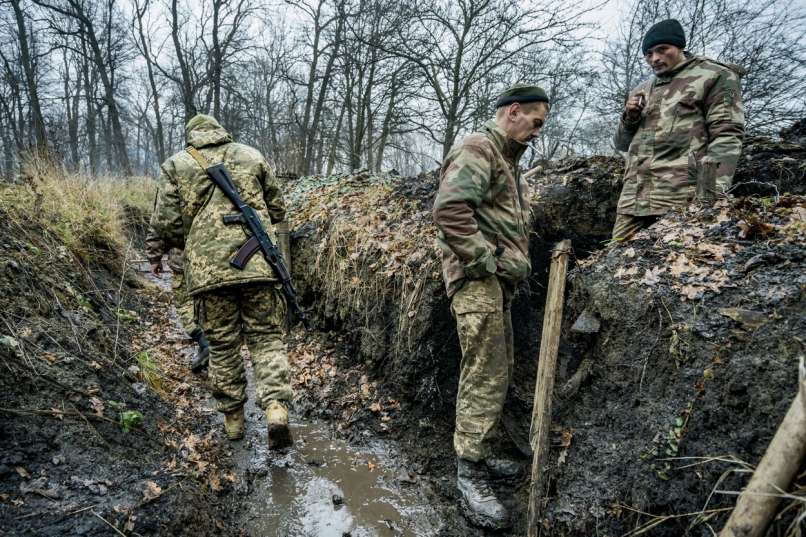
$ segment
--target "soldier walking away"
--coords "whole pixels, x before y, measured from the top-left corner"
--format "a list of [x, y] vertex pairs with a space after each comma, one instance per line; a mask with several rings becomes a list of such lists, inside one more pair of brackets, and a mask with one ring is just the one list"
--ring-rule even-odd
[[717, 192], [724, 192], [730, 187], [740, 154], [744, 135], [744, 112], [739, 78], [744, 71], [740, 68], [693, 55], [685, 51], [686, 41], [684, 30], [677, 20], [669, 19], [660, 22], [651, 27], [643, 39], [642, 47], [645, 59], [654, 71], [654, 76], [638, 85], [627, 100], [614, 140], [616, 149], [626, 152], [626, 166], [623, 189], [618, 204], [617, 217], [613, 232], [613, 239], [625, 240], [639, 230], [653, 224], [662, 215], [674, 208], [686, 206], [693, 197], [698, 178], [703, 174], [715, 174]]
[[457, 484], [467, 516], [473, 524], [489, 528], [503, 528], [509, 525], [509, 515], [491, 487], [491, 477], [515, 477], [521, 470], [516, 462], [491, 456], [489, 442], [500, 418], [514, 363], [513, 339], [510, 307], [517, 285], [529, 275], [532, 267], [528, 253], [529, 211], [528, 184], [521, 178], [519, 163], [528, 143], [538, 135], [549, 111], [549, 98], [539, 86], [520, 84], [505, 90], [497, 100], [495, 118], [487, 122], [480, 131], [469, 135], [451, 149], [442, 165], [439, 189], [434, 203], [433, 217], [438, 229], [438, 240], [442, 253], [443, 276], [457, 326], [462, 355], [456, 407], [454, 446], [458, 458]]
[[190, 368], [193, 373], [198, 373], [208, 366], [209, 358], [209, 344], [201, 328], [198, 323], [192, 298], [188, 295], [185, 289], [183, 264], [184, 258], [183, 251], [176, 248], [165, 251], [164, 243], [150, 227], [145, 241], [146, 251], [146, 256], [155, 275], [159, 275], [162, 271], [162, 257], [167, 253], [167, 263], [172, 275], [172, 288], [174, 305], [181, 324], [183, 328], [197, 344], [197, 349], [191, 361]]
[[244, 341], [249, 349], [255, 375], [257, 404], [265, 411], [268, 424], [268, 446], [277, 450], [291, 444], [287, 406], [292, 396], [286, 347], [282, 331], [286, 316], [286, 302], [276, 275], [263, 256], [254, 256], [241, 271], [229, 264], [232, 257], [249, 237], [240, 214], [223, 192], [209, 177], [200, 159], [212, 164], [223, 163], [229, 171], [235, 186], [244, 202], [255, 209], [271, 239], [276, 240], [274, 226], [285, 219], [285, 206], [273, 171], [259, 151], [249, 146], [234, 142], [231, 136], [212, 116], [196, 115], [186, 125], [187, 150], [174, 154], [161, 165], [161, 183], [152, 224], [156, 235], [169, 247], [184, 248], [186, 291], [194, 298], [198, 319], [210, 344], [209, 377], [218, 410], [224, 414], [225, 431], [230, 440], [243, 439], [245, 424], [243, 407], [246, 400], [246, 376], [240, 350]]

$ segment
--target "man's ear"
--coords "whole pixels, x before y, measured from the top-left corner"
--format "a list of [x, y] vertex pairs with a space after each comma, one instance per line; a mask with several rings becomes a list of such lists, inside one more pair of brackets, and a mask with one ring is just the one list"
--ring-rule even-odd
[[508, 116], [512, 119], [514, 120], [517, 116], [520, 111], [521, 107], [521, 104], [517, 102], [510, 104], [508, 108]]

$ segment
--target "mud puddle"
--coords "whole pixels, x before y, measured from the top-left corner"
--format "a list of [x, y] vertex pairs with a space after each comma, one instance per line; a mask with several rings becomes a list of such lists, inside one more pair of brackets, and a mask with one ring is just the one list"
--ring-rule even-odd
[[[246, 433], [244, 440], [232, 443], [232, 466], [236, 475], [235, 490], [226, 501], [230, 503], [239, 527], [246, 535], [264, 537], [410, 537], [432, 536], [439, 533], [446, 523], [431, 503], [418, 477], [408, 473], [404, 458], [394, 442], [368, 437], [363, 446], [355, 446], [335, 436], [332, 423], [322, 420], [307, 420], [291, 414], [291, 428], [295, 443], [291, 449], [272, 453], [266, 448], [266, 418], [255, 402], [254, 382], [247, 357], [248, 399], [245, 407]], [[166, 291], [170, 290], [170, 276], [153, 277], [144, 266], [139, 268], [146, 277]], [[173, 307], [169, 316], [175, 325], [177, 339], [186, 339]], [[209, 412], [215, 413], [212, 396], [203, 403]], [[194, 349], [191, 345], [182, 350], [189, 362]]]
[[323, 421], [302, 420], [292, 415], [291, 425], [295, 443], [291, 449], [277, 453], [266, 450], [266, 427], [263, 412], [254, 404], [252, 381], [250, 377], [250, 399], [246, 407], [247, 433], [245, 440], [233, 444], [233, 464], [244, 489], [240, 491], [240, 521], [246, 534], [270, 537], [384, 537], [389, 536], [416, 537], [436, 534], [443, 523], [416, 483], [416, 479], [405, 471], [395, 445], [389, 442], [373, 439], [361, 447], [352, 446], [333, 435], [331, 425]]

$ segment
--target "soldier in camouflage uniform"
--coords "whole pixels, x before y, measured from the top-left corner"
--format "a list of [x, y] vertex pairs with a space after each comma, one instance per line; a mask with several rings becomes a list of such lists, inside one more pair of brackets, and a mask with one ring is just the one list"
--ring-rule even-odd
[[256, 209], [272, 241], [276, 240], [275, 225], [285, 219], [285, 207], [274, 173], [262, 155], [254, 148], [234, 142], [228, 132], [212, 116], [196, 115], [186, 126], [187, 150], [176, 153], [161, 165], [161, 184], [151, 225], [166, 247], [184, 248], [185, 283], [188, 293], [194, 298], [199, 320], [210, 343], [209, 376], [218, 410], [224, 413], [225, 428], [228, 438], [235, 440], [243, 437], [247, 380], [240, 351], [243, 341], [248, 345], [255, 374], [257, 403], [266, 411], [270, 448], [282, 448], [292, 443], [288, 425], [287, 405], [292, 396], [287, 355], [282, 330], [286, 315], [285, 299], [273, 270], [261, 255], [254, 256], [242, 271], [230, 266], [230, 259], [248, 238], [247, 229], [240, 223], [225, 223], [223, 216], [239, 214], [232, 203], [206, 175], [206, 164], [225, 163], [244, 202]]
[[443, 277], [456, 321], [462, 355], [456, 410], [454, 445], [458, 460], [457, 483], [466, 512], [472, 522], [483, 527], [498, 528], [507, 526], [509, 519], [506, 509], [496, 497], [489, 483], [491, 477], [514, 477], [520, 470], [516, 463], [492, 457], [488, 444], [500, 418], [514, 363], [513, 339], [510, 306], [517, 285], [529, 275], [531, 267], [528, 251], [530, 202], [527, 182], [521, 178], [519, 162], [529, 142], [537, 135], [547, 116], [549, 99], [541, 87], [516, 84], [498, 98], [496, 117], [485, 124], [481, 131], [470, 134], [450, 150], [441, 168], [440, 186], [433, 206], [433, 217], [438, 229], [438, 240], [442, 253]]
[[624, 240], [639, 230], [650, 225], [672, 208], [685, 206], [693, 197], [698, 178], [702, 174], [715, 174], [717, 191], [722, 192], [730, 187], [740, 154], [744, 132], [744, 115], [739, 78], [741, 69], [684, 52], [686, 41], [683, 29], [678, 21], [671, 19], [657, 23], [647, 32], [642, 44], [646, 61], [653, 69], [655, 76], [637, 86], [627, 101], [614, 141], [617, 149], [626, 152], [626, 166], [624, 186], [619, 200], [613, 238]]
[[183, 328], [197, 344], [198, 348], [191, 362], [191, 372], [198, 373], [207, 366], [209, 357], [209, 344], [201, 327], [197, 324], [193, 301], [191, 297], [185, 292], [183, 261], [183, 252], [175, 247], [165, 252], [164, 243], [150, 227], [149, 232], [145, 240], [146, 256], [155, 275], [159, 275], [162, 270], [162, 258], [167, 252], [167, 263], [172, 275], [172, 288], [174, 305], [181, 324]]

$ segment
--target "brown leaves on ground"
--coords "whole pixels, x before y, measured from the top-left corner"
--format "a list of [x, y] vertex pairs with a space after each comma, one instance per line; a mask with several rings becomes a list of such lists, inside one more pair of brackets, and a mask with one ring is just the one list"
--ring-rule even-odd
[[401, 404], [398, 400], [383, 396], [378, 390], [378, 383], [369, 379], [366, 374], [358, 374], [355, 369], [339, 368], [338, 361], [348, 362], [347, 357], [342, 357], [331, 343], [320, 336], [307, 335], [303, 338], [298, 335], [289, 341], [289, 361], [291, 369], [292, 387], [299, 393], [330, 393], [336, 390], [335, 385], [352, 386], [351, 390], [338, 397], [333, 398], [332, 403], [339, 409], [341, 418], [338, 425], [340, 429], [349, 428], [359, 418], [371, 415], [378, 419], [381, 430], [388, 430], [401, 408]]
[[[626, 244], [621, 246], [625, 264], [616, 268], [613, 275], [621, 285], [638, 284], [652, 288], [663, 284], [678, 292], [682, 300], [699, 300], [707, 293], [719, 293], [724, 287], [732, 285], [730, 272], [727, 268], [733, 258], [745, 249], [749, 240], [762, 240], [786, 242], [806, 240], [806, 197], [786, 195], [776, 200], [767, 198], [720, 199], [713, 208], [703, 211], [692, 208], [685, 212], [672, 213], [659, 221], [656, 225], [637, 234]], [[595, 255], [579, 265], [583, 267], [595, 266], [602, 259]], [[658, 260], [658, 253], [665, 256]]]

